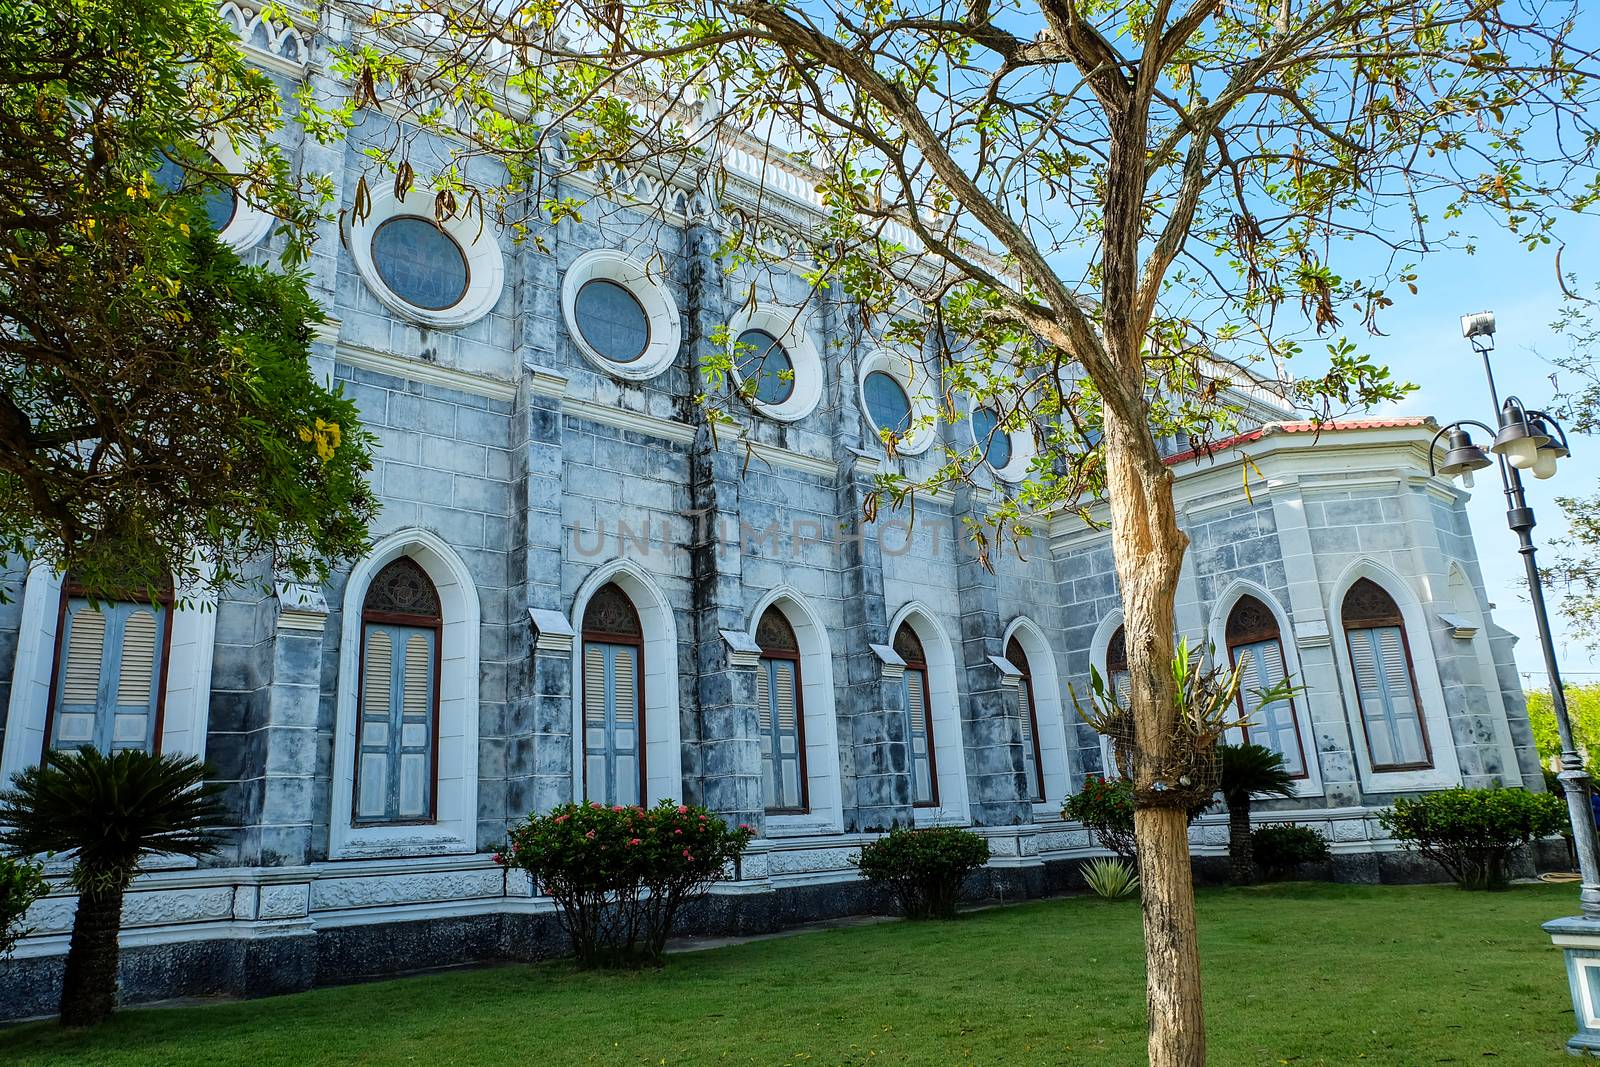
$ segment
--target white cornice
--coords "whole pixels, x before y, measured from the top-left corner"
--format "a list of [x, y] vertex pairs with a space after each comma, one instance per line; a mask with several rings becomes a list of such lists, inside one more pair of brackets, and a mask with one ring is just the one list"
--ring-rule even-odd
[[514, 400], [517, 390], [515, 383], [472, 372], [452, 368], [413, 357], [402, 356], [344, 342], [338, 342], [334, 358], [354, 366], [403, 379], [410, 380], [503, 401]]

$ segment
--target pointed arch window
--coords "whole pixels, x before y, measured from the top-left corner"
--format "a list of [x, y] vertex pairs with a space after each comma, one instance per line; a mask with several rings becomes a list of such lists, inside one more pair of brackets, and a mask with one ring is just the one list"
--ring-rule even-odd
[[939, 803], [938, 779], [927, 659], [921, 641], [908, 623], [902, 623], [894, 638], [893, 649], [906, 664], [902, 681], [910, 759], [913, 804], [918, 807], [937, 807]]
[[582, 689], [585, 799], [612, 805], [640, 805], [645, 795], [645, 761], [643, 713], [643, 631], [636, 608], [623, 590], [614, 583], [607, 583], [592, 596], [584, 613], [583, 634]]
[[151, 602], [106, 600], [70, 580], [63, 587], [46, 733], [48, 749], [66, 750], [89, 746], [107, 753], [129, 749], [158, 752], [172, 621], [172, 592], [168, 586]]
[[354, 783], [353, 823], [359, 825], [433, 822], [435, 811], [442, 613], [437, 589], [419, 564], [403, 555], [383, 567], [371, 582], [362, 607], [362, 637]]
[[1434, 765], [1415, 680], [1413, 664], [1403, 617], [1393, 597], [1375, 582], [1362, 577], [1346, 593], [1342, 607], [1342, 618], [1355, 677], [1361, 719], [1373, 771], [1427, 769]]
[[1131, 677], [1126, 649], [1126, 640], [1125, 627], [1119, 625], [1108, 642], [1105, 667], [1107, 683], [1121, 706], [1128, 707], [1131, 697]]
[[1244, 595], [1232, 606], [1226, 623], [1225, 636], [1231, 663], [1242, 672], [1237, 700], [1238, 710], [1250, 720], [1242, 727], [1245, 741], [1262, 745], [1279, 753], [1290, 773], [1298, 779], [1309, 775], [1293, 699], [1279, 700], [1257, 707], [1256, 691], [1274, 687], [1288, 677], [1287, 662], [1276, 617], [1267, 605], [1254, 596]]
[[1006, 657], [1021, 673], [1019, 690], [1024, 770], [1032, 801], [1043, 802], [1045, 794], [1036, 705], [1032, 677], [1025, 652], [1017, 638], [1013, 637], [1007, 644]]
[[809, 812], [809, 794], [807, 774], [799, 642], [785, 615], [774, 606], [766, 609], [757, 625], [756, 639], [761, 651], [757, 676], [757, 713], [762, 750], [763, 794], [765, 809], [772, 814], [795, 814]]

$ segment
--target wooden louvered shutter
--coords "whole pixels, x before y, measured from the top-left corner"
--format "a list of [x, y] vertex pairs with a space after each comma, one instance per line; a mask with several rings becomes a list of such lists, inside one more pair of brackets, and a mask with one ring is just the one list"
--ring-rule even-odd
[[926, 701], [926, 675], [922, 669], [907, 669], [904, 673], [904, 689], [910, 747], [914, 803], [928, 805], [936, 803], [937, 787], [933, 778], [930, 752], [932, 741], [928, 728], [928, 711]]
[[405, 633], [403, 674], [400, 684], [401, 690], [396, 799], [397, 818], [408, 820], [423, 818], [429, 813], [432, 772], [432, 720], [434, 677], [434, 633], [419, 630]]
[[1401, 628], [1393, 625], [1351, 629], [1348, 633], [1353, 668], [1356, 676], [1359, 703], [1373, 767], [1377, 769], [1423, 766], [1431, 763]]
[[114, 704], [111, 710], [111, 733], [108, 746], [111, 750], [152, 748], [159, 679], [160, 645], [164, 634], [155, 609], [147, 606], [119, 605], [122, 625], [119, 645], [116, 650], [121, 660], [116, 664], [116, 684]]
[[585, 800], [602, 800], [608, 791], [607, 769], [608, 727], [606, 712], [606, 653], [604, 645], [586, 642], [584, 649], [582, 691], [584, 718]]
[[100, 688], [105, 652], [107, 621], [103, 612], [89, 605], [87, 601], [75, 598], [69, 602], [62, 644], [64, 650], [59, 668], [58, 695], [52, 728], [52, 745], [59, 749], [72, 749], [96, 743]]
[[611, 647], [612, 676], [611, 681], [612, 717], [611, 746], [613, 757], [613, 793], [609, 800], [611, 804], [632, 805], [641, 803], [641, 789], [639, 751], [639, 695], [637, 661], [639, 650], [636, 646], [618, 645]]
[[756, 705], [762, 760], [762, 791], [764, 808], [770, 809], [778, 807], [777, 776], [777, 748], [773, 728], [775, 718], [772, 707], [773, 689], [771, 677], [771, 660], [762, 659], [756, 672], [757, 689]]
[[1036, 757], [1034, 729], [1034, 711], [1030, 681], [1025, 675], [1019, 686], [1019, 706], [1024, 770], [1027, 787], [1033, 800], [1042, 801], [1044, 797], [1042, 778]]
[[363, 654], [362, 689], [357, 776], [356, 819], [366, 821], [382, 820], [388, 815], [394, 663], [393, 635], [387, 627], [367, 626]]
[[772, 791], [767, 804], [771, 809], [796, 810], [805, 808], [804, 785], [802, 778], [802, 735], [799, 715], [797, 663], [791, 659], [765, 658], [761, 661], [759, 674], [763, 679], [762, 687], [769, 695], [770, 713], [763, 713], [763, 732], [771, 752]]

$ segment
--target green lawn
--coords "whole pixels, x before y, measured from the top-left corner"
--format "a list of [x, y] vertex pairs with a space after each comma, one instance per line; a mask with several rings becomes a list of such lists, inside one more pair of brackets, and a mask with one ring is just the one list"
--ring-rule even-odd
[[[0, 1064], [182, 1065], [355, 1064], [630, 1064], [1137, 1064], [1143, 1059], [1143, 970], [1136, 903], [1077, 898], [982, 911], [950, 924], [895, 923], [810, 934], [673, 957], [664, 972], [635, 975], [579, 974], [563, 964], [493, 967], [199, 1008], [127, 1011], [92, 1036], [65, 1034], [47, 1023], [0, 1031]], [[1561, 961], [1538, 924], [1576, 909], [1575, 887], [1525, 887], [1501, 894], [1470, 894], [1441, 887], [1286, 886], [1201, 892], [1200, 909], [1212, 1064], [1317, 1064], [1560, 1063], [1572, 1016]]]

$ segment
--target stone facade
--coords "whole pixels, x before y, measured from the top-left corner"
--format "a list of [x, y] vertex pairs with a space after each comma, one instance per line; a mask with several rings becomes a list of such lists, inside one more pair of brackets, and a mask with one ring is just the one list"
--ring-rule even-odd
[[[203, 865], [156, 866], [137, 881], [126, 911], [124, 997], [267, 992], [476, 958], [531, 958], [561, 947], [550, 904], [488, 856], [516, 819], [584, 795], [580, 665], [585, 605], [608, 582], [627, 594], [641, 620], [647, 796], [704, 803], [762, 831], [735, 881], [721, 887], [698, 920], [707, 927], [753, 930], [882, 904], [856, 879], [849, 859], [866, 839], [893, 826], [951, 822], [987, 834], [995, 852], [985, 889], [1004, 898], [1060, 889], [1093, 842], [1058, 815], [1062, 799], [1106, 765], [1099, 737], [1077, 719], [1070, 697], [1105, 660], [1121, 610], [1106, 534], [1073, 517], [1042, 520], [1026, 550], [981, 566], [962, 530], [1010, 489], [1003, 479], [919, 500], [915, 512], [859, 522], [873, 474], [891, 461], [924, 475], [938, 450], [889, 460], [861, 403], [861, 380], [879, 356], [850, 330], [851, 309], [788, 274], [729, 272], [717, 258], [717, 221], [685, 194], [664, 214], [623, 203], [598, 222], [558, 225], [542, 247], [468, 234], [474, 278], [493, 265], [501, 279], [471, 322], [450, 323], [396, 309], [338, 234], [324, 234], [312, 263], [313, 286], [333, 320], [316, 341], [316, 366], [355, 399], [378, 444], [373, 481], [383, 500], [371, 554], [318, 590], [261, 582], [174, 615], [161, 747], [207, 758], [237, 819], [226, 850]], [[1243, 385], [1236, 398], [1265, 425], [1205, 457], [1173, 456], [1190, 549], [1179, 594], [1179, 627], [1195, 644], [1225, 648], [1227, 612], [1249, 594], [1277, 616], [1286, 667], [1307, 689], [1296, 705], [1310, 770], [1296, 799], [1262, 805], [1265, 817], [1321, 827], [1350, 877], [1402, 869], [1371, 814], [1395, 795], [1453, 784], [1542, 784], [1510, 649], [1515, 638], [1493, 625], [1460, 491], [1426, 472], [1431, 423], [1413, 419], [1356, 423], [1313, 435]], [[352, 810], [362, 598], [381, 567], [402, 556], [417, 562], [436, 588], [441, 609], [435, 819], [403, 825], [355, 825]], [[747, 411], [736, 433], [711, 434], [695, 410], [696, 365], [754, 286], [758, 303], [802, 309], [820, 380], [815, 408], [786, 422]], [[1431, 748], [1429, 767], [1373, 770], [1339, 607], [1359, 579], [1380, 584], [1401, 611]], [[10, 571], [0, 612], [0, 769], [8, 774], [40, 758], [57, 656], [61, 582], [49, 573]], [[600, 249], [654, 264], [671, 357], [644, 379], [611, 372], [573, 336], [568, 282]], [[783, 612], [798, 640], [810, 810], [767, 816], [762, 799], [754, 626], [769, 606]], [[63, 884], [33, 912], [35, 931], [0, 978], [0, 1018], [50, 1011], [74, 900]], [[247, 41], [282, 83], [336, 96], [318, 64], [337, 28], [276, 28], [231, 5]], [[924, 646], [940, 804], [914, 805], [902, 659], [891, 648], [903, 623]], [[286, 144], [291, 157], [353, 196], [366, 139], [383, 136], [387, 120], [372, 114], [346, 145]], [[1004, 657], [1013, 637], [1026, 653], [1044, 800], [1032, 797], [1021, 717], [1024, 681]], [[1223, 816], [1205, 815], [1193, 827], [1197, 856], [1219, 856], [1227, 838]], [[276, 252], [270, 239], [247, 250], [264, 263]]]

